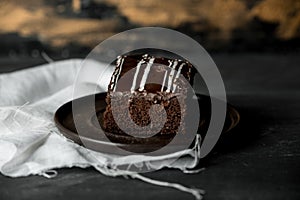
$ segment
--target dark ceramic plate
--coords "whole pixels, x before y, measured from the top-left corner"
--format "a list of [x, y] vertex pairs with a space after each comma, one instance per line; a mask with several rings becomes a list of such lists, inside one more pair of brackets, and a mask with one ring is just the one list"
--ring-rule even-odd
[[[109, 153], [122, 154], [123, 151], [119, 151], [115, 147], [132, 152], [140, 153], [153, 151], [166, 145], [173, 139], [174, 135], [156, 135], [149, 138], [137, 138], [127, 135], [121, 135], [105, 132], [101, 129], [102, 120], [102, 116], [107, 104], [105, 101], [106, 93], [97, 93], [99, 94], [86, 96], [69, 102], [63, 105], [56, 111], [54, 119], [57, 127], [65, 137], [73, 141], [90, 149], [105, 153]], [[204, 138], [209, 124], [210, 114], [210, 97], [203, 95], [197, 95], [197, 99], [200, 106], [201, 114], [199, 124], [198, 133]], [[228, 132], [238, 124], [240, 117], [236, 109], [229, 105], [227, 105], [227, 114], [222, 134]], [[72, 104], [76, 105], [77, 111], [76, 115], [73, 116], [72, 108]], [[88, 107], [90, 101], [96, 102], [93, 108]], [[76, 127], [81, 129], [79, 137]], [[175, 144], [177, 145], [174, 149], [174, 152], [181, 144]], [[74, 117], [76, 117], [76, 126], [75, 128]]]

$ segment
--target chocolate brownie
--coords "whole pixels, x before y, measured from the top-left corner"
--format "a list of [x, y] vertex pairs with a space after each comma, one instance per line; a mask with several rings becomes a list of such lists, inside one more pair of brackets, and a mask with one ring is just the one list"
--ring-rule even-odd
[[[166, 113], [166, 120], [163, 126], [156, 134], [173, 134], [180, 133], [184, 134], [184, 118], [186, 114], [186, 101], [189, 84], [192, 84], [193, 78], [195, 74], [195, 70], [190, 62], [179, 59], [172, 59], [161, 57], [156, 57], [146, 54], [142, 55], [134, 55], [120, 56], [117, 58], [116, 67], [109, 85], [106, 99], [107, 105], [103, 118], [103, 127], [105, 131], [117, 134], [123, 134], [137, 132], [141, 135], [146, 135], [159, 128], [159, 122], [164, 121]], [[151, 111], [155, 117], [151, 120], [149, 112]], [[146, 129], [141, 129], [141, 127], [151, 127]], [[128, 121], [135, 122], [131, 123]]]

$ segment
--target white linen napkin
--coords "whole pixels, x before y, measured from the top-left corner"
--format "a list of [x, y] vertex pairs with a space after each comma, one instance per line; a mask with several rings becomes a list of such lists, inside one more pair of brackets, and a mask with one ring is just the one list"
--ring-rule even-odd
[[[170, 183], [151, 179], [137, 173], [121, 170], [116, 167], [110, 167], [126, 163], [137, 165], [149, 163], [153, 169], [172, 168], [180, 169], [185, 173], [196, 173], [202, 170], [190, 170], [197, 166], [200, 156], [200, 137], [193, 148], [178, 153], [183, 153], [184, 156], [172, 163], [166, 161], [175, 157], [177, 153], [171, 154], [163, 157], [137, 156], [128, 156], [124, 157], [96, 152], [85, 148], [69, 140], [62, 136], [54, 124], [53, 117], [56, 110], [63, 104], [72, 100], [73, 84], [80, 67], [83, 60], [77, 59], [54, 62], [15, 72], [4, 74], [0, 74], [0, 172], [4, 175], [12, 177], [17, 177], [33, 175], [42, 175], [48, 178], [55, 177], [58, 173], [53, 169], [68, 167], [93, 167], [104, 175], [113, 176], [125, 176], [142, 180], [157, 185], [171, 187], [193, 194], [196, 199], [201, 199], [204, 191], [199, 189], [193, 189], [174, 183]], [[89, 61], [91, 65], [95, 65], [100, 68], [106, 66], [106, 64], [94, 61]], [[98, 91], [102, 91], [106, 89], [107, 82], [99, 84]], [[87, 81], [86, 87], [88, 88], [90, 83]]]

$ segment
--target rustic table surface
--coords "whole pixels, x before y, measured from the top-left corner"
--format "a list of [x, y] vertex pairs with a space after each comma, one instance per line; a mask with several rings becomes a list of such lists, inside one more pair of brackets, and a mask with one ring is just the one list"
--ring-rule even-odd
[[[206, 189], [205, 199], [253, 199], [257, 200], [276, 199], [300, 199], [300, 57], [296, 54], [216, 54], [212, 56], [221, 71], [225, 84], [229, 102], [237, 107], [241, 114], [241, 123], [231, 134], [221, 140], [212, 154], [206, 159], [201, 162], [201, 166], [207, 167], [205, 171], [198, 174], [188, 175], [176, 170], [163, 170], [146, 174], [149, 177], [172, 182], [179, 182], [189, 186]], [[113, 178], [104, 176], [93, 169], [74, 169], [58, 169], [59, 174], [56, 178], [48, 179], [37, 176], [33, 176], [22, 178], [10, 178], [0, 175], [0, 199], [57, 199], [70, 199], [74, 200], [85, 199], [185, 199], [194, 199], [191, 195], [172, 189], [159, 187], [136, 180], [127, 180], [123, 178]], [[42, 59], [29, 59], [25, 58], [17, 59], [0, 58], [0, 72], [8, 72], [42, 63]]]

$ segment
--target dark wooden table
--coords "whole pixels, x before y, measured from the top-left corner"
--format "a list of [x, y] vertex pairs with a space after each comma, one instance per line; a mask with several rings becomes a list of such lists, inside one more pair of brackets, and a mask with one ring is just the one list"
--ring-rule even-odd
[[[218, 54], [213, 56], [222, 74], [227, 89], [228, 101], [237, 107], [241, 114], [241, 123], [231, 134], [221, 140], [213, 153], [206, 159], [202, 161], [201, 165], [206, 167], [205, 171], [199, 174], [188, 175], [176, 170], [163, 170], [146, 174], [146, 176], [172, 182], [179, 182], [186, 185], [206, 189], [205, 199], [253, 199], [257, 200], [276, 199], [300, 199], [300, 68], [300, 57], [296, 54]], [[172, 189], [154, 186], [137, 180], [127, 180], [123, 178], [113, 178], [104, 176], [92, 169], [60, 169], [57, 178], [49, 179], [37, 176], [22, 178], [10, 178], [0, 175], [0, 199], [32, 199], [71, 199], [75, 200], [84, 199], [169, 199], [194, 199], [191, 195]], [[18, 60], [0, 59], [0, 71], [2, 72], [14, 70], [44, 62], [40, 59], [23, 59]]]

